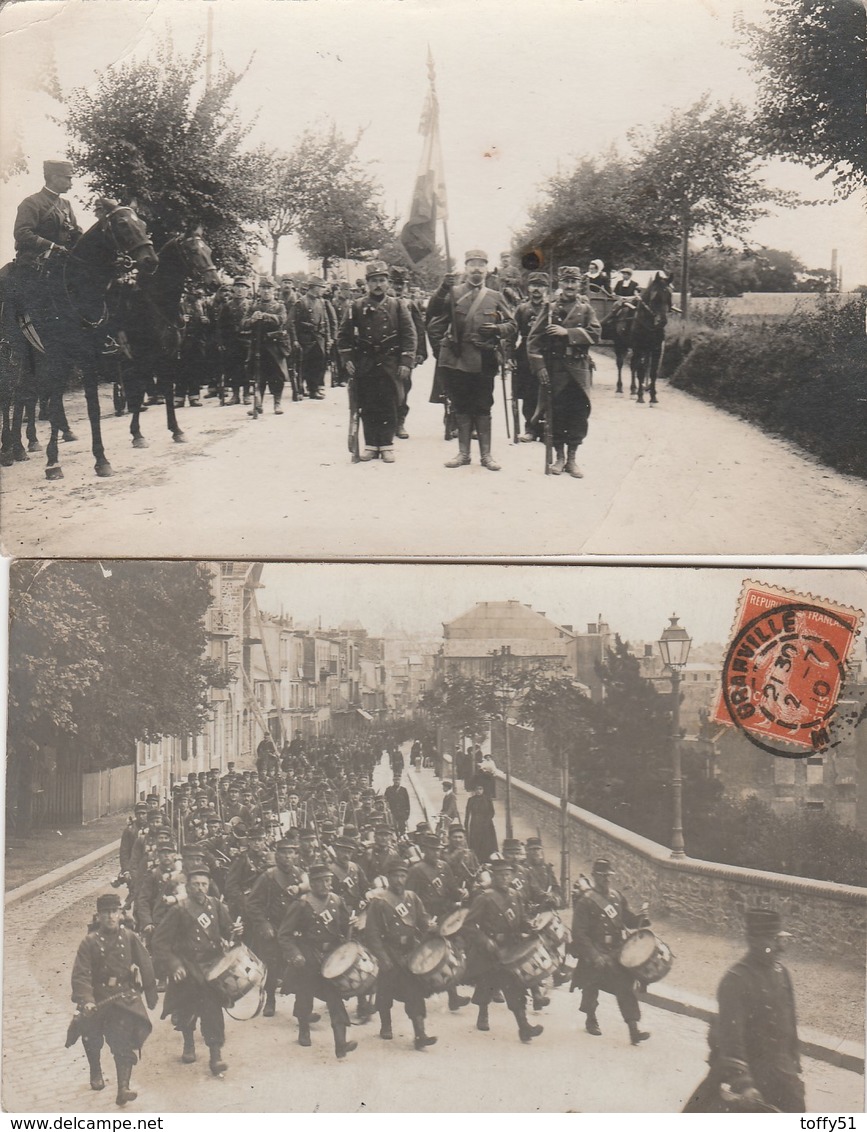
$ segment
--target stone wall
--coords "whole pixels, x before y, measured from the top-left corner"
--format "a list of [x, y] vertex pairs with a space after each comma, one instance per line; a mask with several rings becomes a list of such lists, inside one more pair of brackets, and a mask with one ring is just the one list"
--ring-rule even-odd
[[[867, 889], [689, 859], [671, 860], [668, 849], [571, 804], [568, 808], [572, 880], [582, 873], [589, 875], [594, 857], [607, 856], [617, 872], [616, 884], [635, 905], [647, 899], [652, 917], [680, 920], [688, 927], [706, 928], [723, 934], [740, 935], [743, 929], [743, 912], [746, 907], [770, 907], [781, 911], [785, 928], [796, 936], [799, 947], [813, 954], [863, 965], [867, 934]], [[538, 828], [549, 848], [560, 845], [559, 798], [512, 776], [514, 812], [531, 828]]]

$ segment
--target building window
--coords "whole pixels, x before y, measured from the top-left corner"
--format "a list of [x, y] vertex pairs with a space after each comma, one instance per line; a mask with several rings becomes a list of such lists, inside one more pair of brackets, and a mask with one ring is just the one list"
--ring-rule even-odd
[[807, 811], [819, 812], [825, 810], [825, 805], [824, 801], [808, 801], [804, 803]]
[[807, 759], [806, 776], [807, 785], [810, 786], [822, 785], [824, 780], [824, 763], [822, 757], [811, 757]]

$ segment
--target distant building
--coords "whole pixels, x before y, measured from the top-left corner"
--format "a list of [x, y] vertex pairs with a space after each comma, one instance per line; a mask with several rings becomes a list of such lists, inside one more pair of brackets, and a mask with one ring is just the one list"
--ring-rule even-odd
[[567, 667], [570, 642], [575, 634], [548, 619], [545, 614], [517, 601], [477, 603], [472, 609], [443, 626], [443, 642], [435, 664], [436, 676], [460, 674], [468, 678], [490, 677], [495, 656], [507, 658], [511, 667], [537, 667], [559, 670]]

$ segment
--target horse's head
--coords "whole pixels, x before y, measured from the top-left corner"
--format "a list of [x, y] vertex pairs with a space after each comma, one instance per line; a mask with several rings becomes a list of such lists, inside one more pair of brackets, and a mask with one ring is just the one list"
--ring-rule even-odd
[[202, 237], [201, 230], [197, 228], [193, 228], [177, 239], [177, 244], [185, 265], [187, 276], [205, 287], [208, 291], [213, 292], [219, 287], [221, 280], [218, 272], [211, 258], [211, 250]]
[[99, 197], [95, 207], [99, 227], [110, 238], [117, 256], [129, 267], [135, 267], [147, 273], [153, 273], [158, 265], [158, 258], [144, 224], [131, 207], [122, 205], [108, 197]]

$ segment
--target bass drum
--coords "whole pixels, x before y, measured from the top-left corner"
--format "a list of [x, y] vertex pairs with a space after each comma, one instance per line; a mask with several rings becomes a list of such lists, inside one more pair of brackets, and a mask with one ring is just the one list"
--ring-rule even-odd
[[565, 951], [571, 940], [571, 933], [558, 914], [554, 911], [547, 911], [539, 914], [533, 921], [533, 928], [541, 937], [550, 950], [560, 953], [561, 959], [565, 957]]
[[206, 974], [206, 981], [213, 987], [218, 990], [229, 1004], [233, 1005], [246, 995], [249, 991], [264, 984], [267, 972], [264, 963], [242, 943], [232, 948], [219, 958]]
[[556, 952], [550, 951], [545, 942], [538, 936], [520, 942], [501, 952], [500, 959], [502, 965], [526, 988], [542, 982], [558, 968], [560, 960]]
[[409, 971], [423, 982], [429, 993], [438, 993], [459, 982], [466, 972], [466, 957], [463, 951], [453, 946], [450, 940], [440, 937], [433, 937], [420, 944], [409, 956], [408, 965]]
[[374, 988], [379, 971], [378, 962], [375, 956], [356, 941], [349, 941], [339, 946], [324, 959], [321, 969], [321, 974], [338, 988], [342, 997], [348, 998], [367, 993]]
[[649, 984], [660, 980], [668, 974], [673, 964], [673, 957], [669, 947], [648, 928], [641, 928], [631, 934], [622, 947], [618, 956], [618, 962], [639, 982]]

